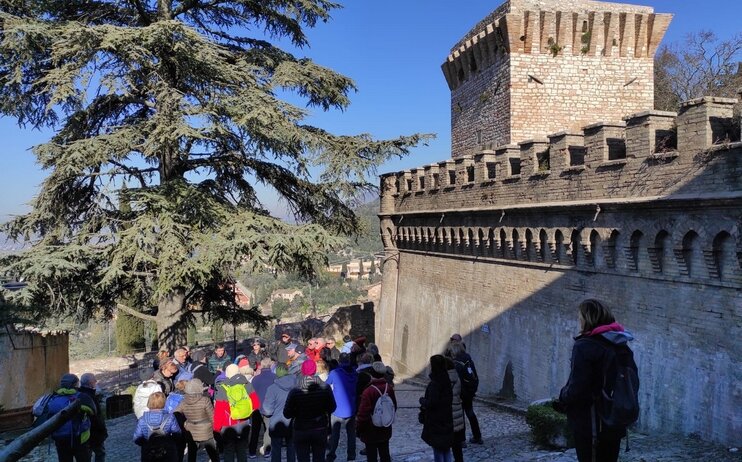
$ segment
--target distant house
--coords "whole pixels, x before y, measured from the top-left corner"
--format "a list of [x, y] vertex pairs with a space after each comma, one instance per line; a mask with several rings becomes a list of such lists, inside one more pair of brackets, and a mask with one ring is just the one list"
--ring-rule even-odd
[[[348, 270], [347, 279], [352, 279], [356, 280], [361, 279], [369, 279], [372, 263], [372, 259], [363, 259], [363, 272], [360, 271], [361, 267], [360, 260], [351, 260], [347, 265]], [[380, 274], [380, 269], [381, 259], [374, 257], [374, 265], [376, 274]]]
[[243, 307], [250, 306], [252, 302], [253, 296], [252, 292], [239, 282], [237, 282], [234, 287], [235, 295], [235, 301], [237, 305]]
[[293, 301], [297, 297], [303, 297], [303, 292], [298, 289], [276, 289], [271, 295], [270, 300], [275, 301], [280, 299], [285, 300], [289, 302]]

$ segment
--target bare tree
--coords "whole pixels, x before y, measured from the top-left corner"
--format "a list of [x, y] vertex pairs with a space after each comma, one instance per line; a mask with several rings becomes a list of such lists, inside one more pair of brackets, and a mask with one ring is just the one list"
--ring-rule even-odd
[[720, 40], [712, 31], [701, 31], [687, 36], [684, 42], [663, 46], [657, 54], [655, 60], [655, 107], [660, 110], [676, 111], [680, 102], [704, 96], [735, 97], [742, 85], [742, 33], [738, 33], [726, 40]]

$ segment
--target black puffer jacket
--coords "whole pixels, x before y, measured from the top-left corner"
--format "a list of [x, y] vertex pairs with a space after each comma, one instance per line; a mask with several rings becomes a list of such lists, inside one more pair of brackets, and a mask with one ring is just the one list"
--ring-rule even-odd
[[310, 376], [304, 376], [300, 379], [298, 388], [294, 388], [289, 392], [283, 412], [285, 417], [293, 420], [293, 430], [307, 430], [329, 427], [329, 416], [336, 408], [336, 403], [332, 390], [316, 377]]
[[454, 426], [452, 409], [453, 391], [447, 372], [444, 376], [438, 377], [430, 376], [431, 380], [426, 389], [424, 397], [420, 401], [424, 413], [422, 437], [423, 441], [432, 447], [443, 449], [450, 448], [453, 443]]

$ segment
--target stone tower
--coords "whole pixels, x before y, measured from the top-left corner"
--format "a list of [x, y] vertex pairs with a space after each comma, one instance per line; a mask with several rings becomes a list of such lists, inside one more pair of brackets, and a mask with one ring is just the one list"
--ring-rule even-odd
[[618, 122], [626, 115], [653, 107], [653, 58], [673, 16], [669, 14], [655, 14], [651, 7], [585, 0], [509, 0], [478, 24], [456, 45], [441, 67], [451, 91], [452, 153], [454, 158], [560, 131], [574, 132], [595, 121]]

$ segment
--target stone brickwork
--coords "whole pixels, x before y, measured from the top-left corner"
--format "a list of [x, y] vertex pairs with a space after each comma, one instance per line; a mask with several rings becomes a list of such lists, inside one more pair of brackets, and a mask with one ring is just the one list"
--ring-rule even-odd
[[[637, 336], [633, 348], [640, 369], [642, 413], [637, 427], [646, 431], [696, 433], [705, 438], [735, 446], [742, 431], [742, 263], [742, 146], [739, 122], [733, 115], [734, 99], [703, 98], [683, 103], [677, 113], [635, 109], [625, 114], [580, 113], [594, 118], [584, 123], [572, 116], [575, 100], [562, 93], [544, 93], [544, 103], [530, 110], [534, 125], [561, 122], [559, 130], [534, 132], [515, 143], [485, 137], [487, 145], [475, 149], [462, 144], [455, 131], [474, 133], [487, 123], [524, 135], [512, 119], [519, 104], [511, 84], [507, 98], [480, 102], [508, 105], [512, 110], [495, 114], [491, 120], [461, 111], [454, 125], [454, 158], [381, 177], [380, 220], [385, 251], [382, 295], [376, 315], [376, 333], [382, 356], [402, 375], [424, 374], [430, 354], [441, 352], [452, 332], [460, 332], [479, 366], [482, 394], [496, 394], [502, 387], [509, 364], [517, 397], [527, 401], [556, 395], [568, 376], [572, 337], [578, 330], [576, 307], [583, 299], [594, 296], [609, 304], [619, 321]], [[588, 73], [616, 64], [612, 74], [640, 72], [638, 60], [609, 63], [604, 55], [589, 56], [565, 55], [589, 64]], [[455, 98], [469, 97], [465, 87], [493, 70], [487, 68], [451, 90]], [[516, 5], [543, 5], [534, 1], [510, 3], [497, 11], [508, 21]], [[625, 94], [616, 96], [616, 106], [625, 107], [642, 102]], [[658, 29], [636, 25], [631, 28], [641, 37], [651, 37]], [[514, 73], [515, 53], [504, 50], [507, 72]], [[629, 6], [625, 18], [651, 14]], [[528, 57], [531, 65], [552, 56]], [[564, 69], [563, 80], [579, 68]], [[651, 73], [641, 85], [652, 86]], [[559, 2], [566, 9], [573, 2]]]
[[653, 57], [670, 22], [672, 15], [654, 13], [651, 8], [593, 1], [513, 0], [503, 5], [472, 29], [454, 49], [443, 64], [442, 69], [451, 90], [452, 153], [455, 157], [561, 130], [574, 131], [595, 120], [617, 121], [626, 114], [653, 107]]

